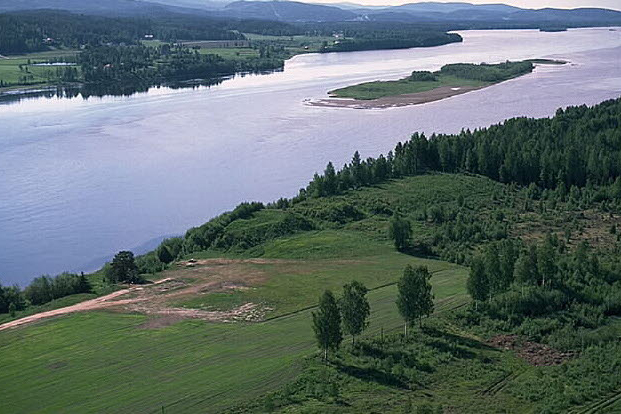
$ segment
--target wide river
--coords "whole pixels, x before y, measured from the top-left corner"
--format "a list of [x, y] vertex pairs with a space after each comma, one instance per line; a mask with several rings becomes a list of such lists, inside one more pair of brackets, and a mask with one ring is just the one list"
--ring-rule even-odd
[[[196, 226], [246, 200], [270, 201], [283, 196], [292, 196], [331, 160], [338, 166], [349, 160], [355, 149], [364, 157], [386, 152], [415, 131], [452, 133], [465, 128], [483, 127], [516, 116], [544, 117], [567, 105], [592, 104], [621, 95], [621, 29], [596, 28], [546, 34], [534, 30], [461, 32], [465, 42], [432, 48], [297, 56], [287, 62], [283, 73], [237, 77], [214, 87], [177, 90], [161, 88], [127, 97], [84, 98], [36, 98], [0, 105], [0, 284], [25, 284], [39, 274], [94, 269], [113, 253], [125, 248], [144, 251], [163, 236], [181, 234], [189, 227]], [[470, 62], [477, 63], [545, 57], [565, 59], [572, 63], [562, 66], [540, 66], [532, 74], [482, 90], [424, 105], [378, 110], [367, 110], [313, 107], [305, 104], [305, 100], [325, 97], [328, 90], [362, 81], [399, 78], [414, 70], [437, 70], [445, 63]]]

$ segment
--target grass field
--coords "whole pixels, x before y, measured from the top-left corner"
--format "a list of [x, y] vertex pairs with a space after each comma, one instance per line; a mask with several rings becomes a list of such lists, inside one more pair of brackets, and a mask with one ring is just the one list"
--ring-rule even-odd
[[259, 51], [255, 49], [251, 48], [200, 48], [198, 53], [205, 54], [215, 54], [223, 57], [227, 59], [244, 59], [259, 58]]
[[[196, 252], [151, 278], [172, 278], [178, 284], [147, 297], [152, 305], [191, 311], [227, 311], [252, 302], [266, 308], [262, 321], [219, 323], [185, 317], [177, 318], [120, 305], [107, 310], [72, 314], [0, 332], [0, 381], [2, 385], [0, 413], [30, 412], [35, 413], [133, 412], [170, 413], [216, 412], [264, 412], [262, 397], [294, 385], [311, 369], [316, 369], [316, 345], [313, 338], [310, 315], [320, 293], [328, 287], [340, 295], [341, 286], [355, 278], [372, 289], [368, 295], [372, 311], [371, 324], [362, 339], [376, 339], [382, 330], [386, 335], [401, 332], [403, 325], [395, 307], [396, 283], [406, 264], [429, 266], [437, 309], [427, 325], [438, 329], [436, 333], [413, 332], [412, 354], [421, 358], [419, 370], [408, 374], [414, 379], [407, 388], [371, 380], [378, 370], [390, 373], [399, 352], [368, 360], [344, 355], [340, 361], [351, 365], [344, 371], [335, 364], [327, 369], [341, 380], [338, 400], [303, 399], [282, 409], [287, 413], [362, 412], [401, 413], [411, 400], [415, 406], [427, 402], [462, 413], [534, 412], [537, 404], [520, 398], [520, 381], [550, 372], [527, 365], [511, 353], [491, 348], [456, 322], [452, 311], [469, 303], [464, 286], [469, 269], [455, 264], [396, 252], [386, 233], [391, 214], [397, 210], [413, 223], [415, 243], [432, 240], [443, 225], [431, 220], [430, 208], [459, 212], [485, 225], [506, 224], [513, 234], [537, 238], [547, 230], [561, 233], [568, 222], [577, 227], [570, 242], [604, 240], [609, 225], [620, 220], [600, 212], [572, 210], [568, 203], [544, 213], [526, 197], [526, 192], [478, 176], [433, 174], [395, 180], [326, 199], [310, 199], [289, 208], [289, 212], [315, 218], [316, 229], [270, 239], [250, 248]], [[244, 230], [253, 234], [282, 219], [284, 210], [264, 209], [229, 224], [222, 236], [234, 239]], [[355, 205], [361, 216], [339, 223], [327, 220], [343, 204]], [[584, 406], [613, 410], [619, 403], [613, 394]], [[68, 297], [20, 315], [71, 304], [87, 297]], [[449, 252], [459, 247], [465, 251], [480, 248], [486, 241], [483, 236], [475, 243], [448, 244]], [[90, 276], [99, 294], [104, 293], [99, 274]], [[140, 290], [122, 298], [140, 299]], [[355, 367], [365, 367], [365, 378]]]
[[[226, 407], [247, 401], [292, 380], [298, 372], [302, 358], [312, 354], [315, 348], [310, 323], [310, 309], [256, 324], [216, 324], [199, 321], [185, 321], [159, 329], [141, 329], [147, 318], [142, 315], [105, 312], [77, 314], [20, 329], [0, 333], [0, 346], [5, 356], [0, 363], [0, 380], [5, 403], [0, 408], [0, 412], [160, 412], [162, 405], [169, 412], [216, 412]], [[381, 327], [387, 332], [402, 327], [394, 304], [396, 289], [393, 285], [371, 291], [369, 295], [373, 313], [369, 335], [377, 334]], [[446, 306], [461, 304], [466, 300], [463, 289], [466, 270], [452, 265], [445, 265], [449, 270], [436, 273], [432, 279], [437, 300], [451, 299]], [[420, 261], [406, 256], [401, 260], [415, 264]], [[313, 277], [313, 263], [309, 262], [309, 278]], [[349, 275], [342, 278], [337, 284], [349, 281]], [[322, 290], [318, 285], [315, 294]]]
[[[8, 58], [0, 58], [0, 79], [9, 86], [18, 84], [25, 85], [42, 85], [56, 79], [56, 67], [34, 66], [35, 63], [45, 63], [48, 59], [61, 58], [65, 58], [70, 59], [76, 55], [77, 50], [56, 50], [54, 51], [42, 52], [16, 56], [12, 56]], [[23, 76], [27, 76], [27, 82], [23, 82]], [[21, 64], [23, 69], [19, 70]]]

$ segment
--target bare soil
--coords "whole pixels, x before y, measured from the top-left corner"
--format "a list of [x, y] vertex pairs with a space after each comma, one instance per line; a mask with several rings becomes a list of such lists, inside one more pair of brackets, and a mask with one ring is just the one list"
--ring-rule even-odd
[[214, 322], [237, 322], [241, 321], [252, 322], [262, 320], [269, 308], [261, 304], [247, 303], [227, 311], [209, 311], [197, 309], [173, 307], [170, 303], [194, 296], [218, 292], [249, 289], [264, 282], [268, 275], [256, 265], [291, 263], [295, 265], [296, 261], [257, 259], [234, 260], [230, 259], [209, 259], [180, 262], [164, 273], [165, 278], [148, 285], [134, 286], [70, 306], [40, 313], [2, 324], [0, 330], [17, 327], [52, 317], [78, 312], [106, 309], [119, 312], [135, 312], [153, 316], [153, 318], [141, 325], [142, 328], [157, 328], [167, 326], [184, 319], [201, 319]]
[[529, 364], [535, 366], [552, 366], [561, 364], [575, 356], [573, 352], [562, 352], [554, 349], [546, 345], [534, 342], [528, 341], [516, 335], [498, 335], [488, 341], [488, 344], [496, 348], [515, 351], [518, 357], [524, 360]]
[[359, 100], [347, 98], [329, 98], [312, 101], [306, 101], [309, 106], [331, 107], [361, 109], [383, 109], [428, 103], [444, 99], [483, 88], [479, 87], [466, 86], [457, 88], [455, 87], [445, 86], [422, 92], [384, 97], [372, 100]]

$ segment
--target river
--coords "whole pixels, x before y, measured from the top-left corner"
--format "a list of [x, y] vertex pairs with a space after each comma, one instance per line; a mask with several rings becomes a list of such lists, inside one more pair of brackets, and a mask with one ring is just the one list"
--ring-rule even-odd
[[[341, 166], [358, 149], [364, 158], [386, 152], [415, 131], [452, 133], [467, 128], [483, 127], [516, 116], [552, 116], [557, 108], [580, 104], [592, 104], [621, 95], [621, 29], [596, 28], [547, 33], [532, 30], [460, 32], [465, 42], [432, 48], [301, 55], [287, 61], [283, 72], [235, 77], [216, 86], [193, 89], [156, 88], [127, 97], [79, 98], [36, 98], [0, 104], [0, 284], [25, 284], [39, 274], [94, 269], [113, 253], [126, 248], [142, 251], [153, 246], [162, 236], [181, 234], [189, 227], [196, 226], [246, 200], [270, 201], [283, 196], [292, 196], [331, 160]], [[328, 90], [363, 81], [400, 78], [414, 70], [438, 70], [443, 64], [460, 62], [487, 63], [530, 58], [559, 58], [571, 62], [562, 66], [540, 66], [531, 74], [478, 91], [419, 106], [374, 110], [312, 107], [304, 101], [323, 98]]]

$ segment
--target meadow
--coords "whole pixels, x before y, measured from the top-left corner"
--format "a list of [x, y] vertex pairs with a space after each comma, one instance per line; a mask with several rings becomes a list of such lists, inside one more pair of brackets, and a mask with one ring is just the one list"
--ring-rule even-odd
[[[559, 210], [542, 213], [537, 203], [528, 197], [528, 190], [505, 185], [480, 176], [457, 174], [428, 174], [389, 181], [329, 198], [307, 199], [284, 211], [274, 208], [260, 210], [229, 223], [221, 238], [240, 242], [227, 249], [212, 248], [187, 254], [149, 279], [169, 278], [175, 283], [158, 291], [156, 284], [122, 297], [128, 302], [97, 311], [75, 313], [0, 332], [0, 381], [3, 385], [0, 413], [109, 412], [179, 413], [206, 412], [374, 413], [435, 412], [445, 409], [467, 413], [534, 412], [539, 406], [537, 390], [532, 387], [542, 378], [553, 382], [562, 367], [533, 367], [513, 353], [487, 343], [494, 330], [469, 330], [457, 316], [471, 301], [465, 290], [468, 267], [437, 259], [437, 255], [459, 259], [454, 252], [466, 255], [479, 250], [500, 220], [511, 234], [539, 238], [545, 229], [562, 234], [568, 222], [576, 229], [572, 240], [600, 240], [611, 219], [594, 211], [584, 215], [563, 202], [555, 206]], [[362, 348], [351, 348], [349, 337], [328, 365], [320, 363], [311, 325], [311, 314], [323, 289], [331, 289], [339, 296], [342, 285], [355, 279], [367, 285], [371, 312], [370, 326], [358, 341]], [[421, 329], [415, 328], [404, 345], [400, 336], [404, 326], [395, 304], [397, 289], [395, 284], [407, 264], [429, 267], [436, 309]], [[458, 216], [473, 215], [483, 227], [475, 242], [433, 245], [447, 225], [434, 216], [449, 218], [458, 210]], [[415, 245], [441, 246], [435, 257], [422, 251], [397, 252], [387, 235], [390, 218], [395, 211], [411, 220]], [[313, 217], [314, 229], [259, 240], [251, 247], [245, 235], [268, 234], [288, 213]], [[619, 398], [604, 391], [582, 391], [572, 404], [594, 412], [603, 406], [613, 410]], [[251, 302], [263, 310], [259, 319], [215, 322], [202, 317], [210, 312], [229, 312]], [[43, 310], [77, 302], [87, 297], [67, 297], [38, 308]], [[584, 374], [581, 357], [567, 367], [579, 378]], [[98, 295], [106, 292], [99, 273], [90, 276]], [[355, 213], [345, 206], [356, 205]]]
[[[300, 310], [259, 323], [210, 323], [198, 320], [187, 320], [157, 329], [144, 328], [149, 316], [119, 312], [96, 312], [70, 315], [20, 329], [0, 333], [0, 345], [5, 356], [0, 363], [0, 380], [3, 384], [4, 402], [0, 412], [151, 412], [191, 412], [215, 412], [250, 400], [292, 381], [300, 371], [303, 359], [314, 354], [315, 345], [310, 324], [310, 309], [300, 308], [308, 303], [303, 298], [297, 306]], [[394, 302], [396, 289], [393, 284], [370, 291], [369, 298], [374, 313], [368, 335], [377, 335], [380, 329], [389, 332], [402, 329]], [[455, 306], [465, 303], [464, 284], [467, 269], [439, 262], [433, 280], [437, 301]], [[368, 268], [361, 266], [356, 274], [371, 279], [379, 269], [384, 271], [386, 280], [397, 280], [399, 267], [396, 263], [394, 269]], [[331, 281], [335, 287], [348, 281], [352, 274], [340, 275], [335, 273]], [[315, 275], [315, 263], [311, 261], [306, 265], [307, 277], [311, 281]], [[417, 264], [420, 260], [403, 255], [401, 263]], [[319, 284], [308, 290], [318, 295], [323, 287]], [[286, 297], [289, 286], [285, 285], [282, 291], [274, 295]], [[316, 277], [325, 277], [320, 263]], [[395, 257], [389, 254], [383, 259], [391, 263]], [[287, 304], [282, 311], [296, 308]]]
[[[75, 56], [77, 52], [76, 50], [55, 50], [53, 51], [32, 53], [23, 55], [0, 58], [0, 80], [9, 87], [12, 85], [26, 85], [30, 86], [37, 85], [45, 85], [55, 83], [58, 77], [56, 73], [56, 67], [44, 66], [35, 66], [36, 63], [44, 63], [49, 60], [64, 59], [71, 61]], [[24, 77], [28, 78], [24, 83]]]

